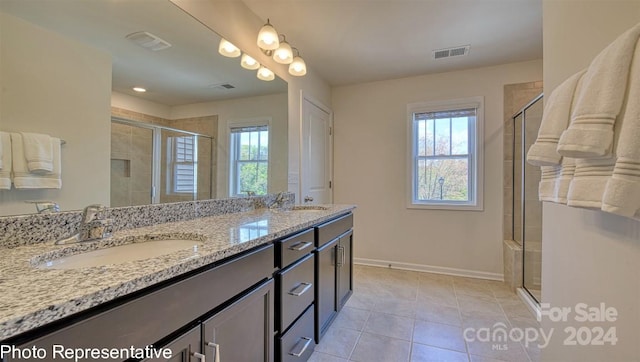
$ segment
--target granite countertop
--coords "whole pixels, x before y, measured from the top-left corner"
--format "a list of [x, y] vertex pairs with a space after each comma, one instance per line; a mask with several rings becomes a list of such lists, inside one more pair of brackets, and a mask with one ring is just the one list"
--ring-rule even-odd
[[[167, 223], [116, 232], [111, 238], [100, 241], [66, 245], [55, 245], [51, 242], [5, 249], [1, 249], [0, 268], [0, 341], [131, 293], [198, 268], [288, 235], [352, 210], [352, 205], [325, 205], [327, 210], [293, 211], [262, 209], [202, 218], [186, 221]], [[154, 258], [102, 266], [68, 270], [37, 268], [37, 264], [62, 256], [76, 254], [91, 250], [146, 240], [150, 234], [157, 239], [177, 238], [198, 240], [202, 242], [196, 253], [192, 250], [184, 250]]]

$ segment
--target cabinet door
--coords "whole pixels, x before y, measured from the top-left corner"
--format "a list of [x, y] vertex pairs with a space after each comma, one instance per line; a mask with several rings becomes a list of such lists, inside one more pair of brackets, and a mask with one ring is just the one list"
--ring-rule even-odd
[[336, 273], [336, 252], [339, 239], [335, 239], [317, 250], [316, 261], [316, 331], [315, 335], [317, 344], [326, 331], [337, 312], [336, 297], [336, 288], [337, 284]]
[[[272, 362], [274, 358], [274, 321], [273, 317], [274, 303], [274, 280], [269, 280], [254, 290], [203, 323], [203, 348], [207, 361], [217, 362], [222, 361], [237, 361]], [[219, 358], [214, 357], [218, 354]]]
[[188, 362], [203, 361], [205, 356], [201, 354], [201, 329], [199, 325], [188, 332], [182, 335], [162, 348], [171, 350], [171, 358], [152, 358], [143, 360], [143, 362], [158, 362], [162, 361], [171, 362]]
[[345, 304], [351, 295], [353, 290], [353, 255], [352, 251], [353, 245], [353, 232], [351, 231], [341, 237], [337, 248], [337, 267], [338, 265], [337, 274], [338, 278], [337, 293], [337, 304], [338, 310], [341, 310], [343, 305]]

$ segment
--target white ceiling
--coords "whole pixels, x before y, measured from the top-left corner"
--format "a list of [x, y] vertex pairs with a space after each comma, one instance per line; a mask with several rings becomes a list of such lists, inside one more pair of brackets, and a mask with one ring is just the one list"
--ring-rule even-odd
[[[342, 85], [410, 76], [538, 59], [542, 59], [542, 0], [243, 0], [251, 10], [264, 20], [268, 18], [278, 31], [286, 35], [288, 41], [299, 49], [308, 66], [332, 85]], [[471, 45], [468, 56], [434, 60], [432, 54], [434, 49]]]

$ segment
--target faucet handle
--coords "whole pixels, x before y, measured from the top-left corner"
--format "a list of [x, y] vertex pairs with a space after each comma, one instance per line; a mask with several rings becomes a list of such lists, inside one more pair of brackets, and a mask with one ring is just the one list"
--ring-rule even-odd
[[106, 210], [107, 210], [106, 206], [99, 204], [92, 204], [84, 208], [83, 215], [83, 222], [88, 223], [95, 220], [102, 220], [106, 218]]

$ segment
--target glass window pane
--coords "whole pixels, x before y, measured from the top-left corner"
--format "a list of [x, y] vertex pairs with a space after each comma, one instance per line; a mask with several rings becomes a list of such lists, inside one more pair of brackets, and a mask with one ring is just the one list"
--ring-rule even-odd
[[268, 168], [266, 162], [242, 162], [239, 166], [239, 184], [240, 188], [239, 192], [242, 193], [249, 191], [253, 191], [258, 195], [263, 195], [267, 193], [267, 174]]
[[426, 156], [426, 121], [421, 120], [419, 121], [415, 121], [415, 125], [417, 129], [417, 143], [416, 141], [417, 152], [419, 156]]
[[260, 142], [259, 159], [262, 160], [267, 160], [268, 158], [268, 132], [266, 131], [261, 131], [260, 133], [259, 131]]
[[468, 168], [468, 159], [445, 159], [431, 158], [429, 159], [418, 159], [416, 166], [416, 189], [417, 193], [416, 198], [419, 201], [469, 201]]
[[452, 130], [451, 138], [452, 146], [452, 155], [464, 155], [468, 154], [469, 143], [468, 140], [468, 132], [469, 118], [465, 117], [459, 118], [453, 118], [451, 130]]
[[435, 155], [450, 155], [450, 118], [444, 119], [435, 119]]

